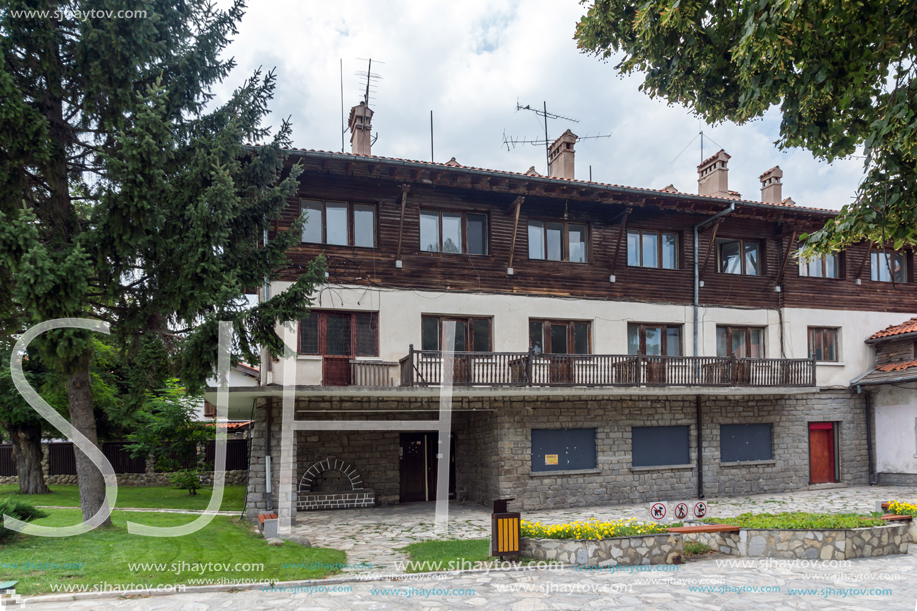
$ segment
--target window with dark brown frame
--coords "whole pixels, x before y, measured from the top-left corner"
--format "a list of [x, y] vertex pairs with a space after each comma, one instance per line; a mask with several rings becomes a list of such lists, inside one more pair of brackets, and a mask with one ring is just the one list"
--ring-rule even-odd
[[299, 321], [299, 354], [305, 354], [331, 356], [378, 356], [378, 316], [376, 312], [358, 312], [312, 311], [308, 317]]
[[765, 329], [760, 327], [717, 326], [716, 333], [717, 356], [722, 357], [735, 356], [739, 358], [765, 358], [764, 336]]
[[591, 354], [591, 323], [583, 321], [529, 320], [530, 349], [537, 354]]
[[533, 220], [527, 222], [529, 259], [534, 260], [564, 261], [580, 263], [588, 263], [588, 233], [586, 224], [564, 221]]
[[492, 319], [480, 317], [466, 318], [443, 316], [422, 316], [422, 350], [440, 351], [440, 339], [442, 335], [442, 326], [444, 322], [453, 321], [456, 325], [455, 352], [492, 352]]
[[762, 242], [756, 240], [734, 239], [716, 239], [718, 263], [718, 269], [720, 273], [748, 275], [763, 275], [763, 253]]
[[831, 278], [836, 279], [841, 278], [843, 273], [842, 268], [843, 263], [841, 253], [834, 253], [830, 254], [817, 255], [807, 260], [800, 260], [799, 265], [799, 276], [806, 277]]
[[302, 230], [302, 242], [367, 248], [376, 248], [376, 206], [372, 204], [315, 200], [301, 200], [301, 211], [306, 212], [307, 217]]
[[628, 355], [656, 356], [682, 356], [682, 325], [628, 323]]
[[487, 215], [482, 213], [420, 210], [420, 250], [426, 252], [436, 252], [462, 254], [487, 255], [489, 250], [488, 244]]
[[838, 341], [838, 328], [808, 327], [808, 350], [809, 358], [813, 359], [819, 362], [836, 362], [839, 360]]
[[891, 282], [893, 277], [896, 283], [907, 283], [907, 258], [905, 252], [879, 251], [874, 251], [870, 253], [870, 278], [872, 281], [885, 282]]
[[673, 232], [664, 232], [637, 230], [627, 230], [627, 262], [629, 266], [671, 269], [678, 269], [678, 234]]

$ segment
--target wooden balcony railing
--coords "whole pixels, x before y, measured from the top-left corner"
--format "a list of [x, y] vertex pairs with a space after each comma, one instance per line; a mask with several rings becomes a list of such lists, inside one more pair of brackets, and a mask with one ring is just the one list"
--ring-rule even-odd
[[[815, 387], [815, 362], [811, 359], [761, 359], [722, 357], [540, 354], [528, 353], [456, 352], [453, 356], [452, 384], [456, 386], [583, 386], [603, 387], [624, 386], [640, 387], [685, 386], [754, 387]], [[401, 386], [437, 386], [442, 384], [442, 351], [415, 351], [411, 345], [408, 355], [399, 361]]]
[[396, 367], [400, 364], [392, 362], [372, 361], [364, 361], [350, 360], [350, 386], [373, 387], [389, 387], [396, 386]]

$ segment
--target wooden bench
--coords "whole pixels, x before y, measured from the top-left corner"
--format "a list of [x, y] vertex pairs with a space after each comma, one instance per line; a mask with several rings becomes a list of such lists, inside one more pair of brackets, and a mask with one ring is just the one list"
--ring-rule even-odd
[[911, 521], [913, 518], [913, 516], [908, 515], [887, 514], [882, 516], [881, 515], [881, 519], [888, 522]]
[[736, 526], [721, 524], [707, 524], [700, 526], [676, 527], [668, 528], [667, 531], [671, 533], [689, 534], [698, 533], [738, 532], [740, 532], [741, 528]]
[[268, 513], [264, 514], [258, 514], [259, 527], [263, 530], [265, 520], [272, 519], [278, 519], [277, 513]]
[[881, 504], [881, 508], [886, 510], [889, 508], [890, 504], [889, 502], [884, 502], [882, 503]]

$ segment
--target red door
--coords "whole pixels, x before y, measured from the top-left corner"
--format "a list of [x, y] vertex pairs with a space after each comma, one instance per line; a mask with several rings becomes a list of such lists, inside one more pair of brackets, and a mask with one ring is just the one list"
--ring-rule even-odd
[[821, 483], [835, 483], [835, 439], [833, 423], [809, 423], [810, 449], [810, 483], [814, 484]]

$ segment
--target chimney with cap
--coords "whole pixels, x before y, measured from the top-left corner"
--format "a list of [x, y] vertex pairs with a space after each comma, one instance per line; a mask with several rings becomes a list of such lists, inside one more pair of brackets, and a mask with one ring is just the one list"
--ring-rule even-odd
[[705, 160], [698, 167], [698, 194], [711, 196], [735, 198], [738, 194], [728, 190], [728, 171], [727, 164], [731, 156], [721, 149], [719, 152]]
[[351, 137], [352, 153], [362, 155], [371, 155], [371, 123], [373, 112], [362, 100], [359, 104], [351, 109], [349, 120], [349, 128], [351, 132]]
[[761, 200], [764, 203], [779, 204], [783, 203], [782, 192], [782, 184], [781, 179], [783, 175], [782, 171], [778, 165], [761, 174], [759, 178], [761, 182]]
[[550, 145], [548, 156], [549, 164], [549, 176], [561, 178], [574, 179], [574, 145], [578, 137], [568, 129]]

